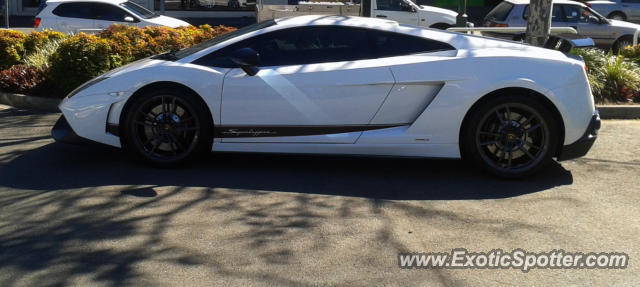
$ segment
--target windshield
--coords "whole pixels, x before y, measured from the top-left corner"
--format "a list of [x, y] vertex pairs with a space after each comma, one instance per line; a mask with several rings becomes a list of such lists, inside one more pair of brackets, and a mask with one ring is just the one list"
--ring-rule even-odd
[[174, 55], [176, 59], [181, 59], [200, 51], [218, 44], [222, 42], [245, 34], [265, 28], [276, 24], [275, 20], [269, 20], [254, 24], [253, 24], [225, 34], [213, 38], [213, 39], [194, 45], [194, 46], [177, 51]]
[[153, 18], [158, 16], [157, 14], [151, 11], [150, 11], [143, 7], [133, 2], [129, 1], [119, 4], [127, 10], [133, 13], [139, 17], [145, 19]]
[[585, 7], [590, 13], [594, 15], [601, 20], [606, 20], [607, 18], [603, 16], [596, 11], [589, 7]]
[[505, 21], [513, 7], [513, 4], [505, 1], [499, 4], [493, 9], [491, 10], [485, 18], [485, 20]]

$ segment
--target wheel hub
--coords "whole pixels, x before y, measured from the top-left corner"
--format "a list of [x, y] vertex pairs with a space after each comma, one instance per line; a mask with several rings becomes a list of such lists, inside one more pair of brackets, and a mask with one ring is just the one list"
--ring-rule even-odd
[[172, 113], [168, 113], [164, 114], [164, 113], [158, 115], [155, 120], [156, 120], [155, 125], [160, 128], [158, 128], [158, 132], [162, 135], [168, 134], [174, 131], [176, 126], [176, 125], [180, 123], [180, 117], [177, 115]]

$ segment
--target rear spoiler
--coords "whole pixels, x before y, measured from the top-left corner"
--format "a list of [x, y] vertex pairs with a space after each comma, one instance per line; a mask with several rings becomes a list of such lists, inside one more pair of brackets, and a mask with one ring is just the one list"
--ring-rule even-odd
[[564, 37], [557, 35], [551, 35], [548, 39], [544, 46], [544, 48], [552, 49], [557, 50], [564, 53], [568, 53], [574, 48], [586, 48], [595, 46], [593, 39], [589, 38], [574, 38]]

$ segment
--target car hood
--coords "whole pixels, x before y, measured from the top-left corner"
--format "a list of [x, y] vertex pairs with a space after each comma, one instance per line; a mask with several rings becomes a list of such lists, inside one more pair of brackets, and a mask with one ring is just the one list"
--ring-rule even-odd
[[634, 31], [629, 33], [631, 33], [635, 32], [636, 29], [640, 29], [640, 25], [624, 21], [609, 19], [611, 27], [614, 28], [622, 28], [626, 30]]
[[190, 26], [190, 24], [186, 22], [172, 17], [164, 16], [158, 16], [160, 17], [148, 18], [150, 19], [145, 19], [145, 21], [161, 26], [165, 26], [173, 28], [175, 28], [183, 26]]
[[450, 16], [456, 17], [458, 13], [454, 12], [454, 11], [442, 8], [430, 6], [422, 5], [420, 10], [426, 12], [436, 13], [449, 15]]
[[135, 61], [128, 64], [109, 71], [101, 76], [106, 77], [112, 77], [129, 72], [129, 71], [158, 65], [163, 63], [167, 61], [165, 61], [154, 59], [155, 56], [151, 56], [146, 58]]
[[617, 2], [607, 1], [588, 1], [587, 3], [591, 4], [602, 5], [604, 4], [609, 5], [615, 5], [616, 3]]

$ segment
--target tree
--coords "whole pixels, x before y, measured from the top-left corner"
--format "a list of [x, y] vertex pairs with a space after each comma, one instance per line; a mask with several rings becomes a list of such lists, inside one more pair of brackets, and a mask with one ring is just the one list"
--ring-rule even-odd
[[552, 0], [530, 0], [529, 13], [527, 24], [525, 41], [530, 44], [536, 46], [543, 46], [550, 34], [551, 21], [552, 5]]

